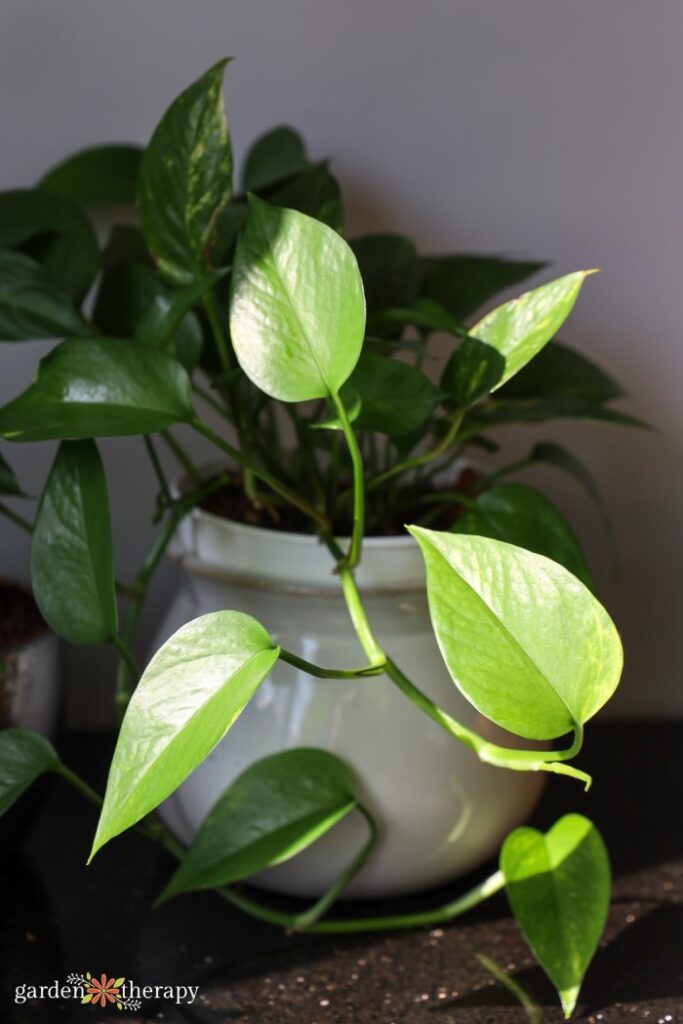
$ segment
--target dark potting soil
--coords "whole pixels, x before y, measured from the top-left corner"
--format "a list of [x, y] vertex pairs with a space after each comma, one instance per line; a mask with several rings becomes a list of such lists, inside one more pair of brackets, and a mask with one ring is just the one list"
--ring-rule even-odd
[[[264, 503], [258, 507], [249, 500], [244, 492], [241, 477], [235, 476], [230, 482], [207, 496], [200, 506], [205, 511], [229, 520], [267, 529], [306, 534], [314, 531], [309, 518], [293, 506], [281, 503], [274, 505]], [[424, 496], [437, 492], [435, 488], [428, 487], [418, 490], [400, 489], [396, 496], [394, 518], [381, 517], [379, 523], [372, 519], [372, 493], [367, 495], [367, 536], [403, 536], [405, 523], [419, 523], [428, 511], [435, 507], [424, 504]], [[465, 468], [458, 475], [450, 490], [465, 495], [473, 493], [481, 479], [481, 475], [471, 468]], [[436, 529], [448, 529], [464, 510], [456, 505], [445, 503], [439, 517], [430, 519], [429, 525]], [[351, 527], [350, 523], [335, 523], [336, 533], [341, 534], [349, 533]]]
[[43, 631], [46, 627], [42, 617], [31, 594], [16, 584], [0, 579], [0, 652], [12, 650], [26, 642]]

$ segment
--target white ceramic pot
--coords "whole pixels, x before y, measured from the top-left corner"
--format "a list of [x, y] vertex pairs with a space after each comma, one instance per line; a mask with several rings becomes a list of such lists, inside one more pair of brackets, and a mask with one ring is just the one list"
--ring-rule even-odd
[[[255, 760], [288, 747], [311, 746], [335, 752], [353, 769], [363, 800], [381, 827], [379, 846], [344, 895], [355, 898], [392, 896], [430, 888], [471, 870], [495, 855], [505, 834], [526, 819], [541, 793], [540, 775], [505, 771], [481, 764], [472, 752], [443, 731], [412, 704], [386, 676], [357, 680], [320, 680], [279, 662], [223, 741], [162, 808], [163, 819], [181, 841], [188, 842], [211, 807], [229, 783]], [[221, 608], [250, 613], [287, 649], [320, 666], [350, 668], [365, 664], [327, 550], [313, 537], [267, 530], [231, 522], [198, 509], [181, 524], [173, 552], [185, 569], [184, 583], [172, 604], [156, 639], [157, 647], [188, 619]], [[477, 713], [458, 692], [445, 669], [430, 626], [421, 553], [411, 536], [366, 539], [357, 578], [374, 628], [382, 645], [422, 690], [463, 723], [498, 743], [520, 744]], [[264, 888], [307, 897], [318, 895], [330, 884], [365, 840], [366, 826], [360, 815], [354, 812], [307, 851], [253, 879]]]

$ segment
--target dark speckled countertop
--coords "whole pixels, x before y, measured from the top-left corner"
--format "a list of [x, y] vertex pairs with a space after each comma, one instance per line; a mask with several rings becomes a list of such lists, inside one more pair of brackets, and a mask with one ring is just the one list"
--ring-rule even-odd
[[[95, 821], [95, 811], [57, 778], [47, 781], [37, 799], [14, 809], [0, 837], [0, 937], [2, 956], [2, 1024], [104, 1024], [122, 1020], [176, 1024], [462, 1024], [522, 1024], [527, 1020], [558, 1024], [562, 1019], [552, 988], [533, 961], [500, 895], [466, 919], [439, 929], [354, 937], [286, 936], [274, 928], [245, 917], [209, 894], [183, 897], [154, 912], [148, 906], [169, 872], [167, 855], [133, 834], [107, 847], [89, 869], [83, 866]], [[580, 810], [594, 818], [609, 844], [615, 876], [614, 898], [607, 933], [586, 980], [575, 1020], [592, 1024], [645, 1021], [649, 1024], [683, 1024], [683, 726], [677, 723], [597, 723], [588, 728], [588, 742], [579, 762], [595, 775], [594, 789], [586, 796], [570, 780], [552, 779], [532, 823], [544, 828], [567, 810]], [[16, 984], [45, 984], [85, 970], [132, 978], [138, 984], [201, 986], [194, 1005], [177, 1007], [165, 1000], [146, 1001], [136, 1014], [52, 1000], [17, 1006], [12, 998]], [[70, 736], [60, 745], [64, 759], [94, 783], [101, 783], [112, 747], [110, 736]], [[444, 903], [490, 871], [492, 866], [440, 892], [405, 900], [371, 905], [380, 914]], [[525, 996], [526, 1006], [491, 973], [482, 956], [507, 973]]]

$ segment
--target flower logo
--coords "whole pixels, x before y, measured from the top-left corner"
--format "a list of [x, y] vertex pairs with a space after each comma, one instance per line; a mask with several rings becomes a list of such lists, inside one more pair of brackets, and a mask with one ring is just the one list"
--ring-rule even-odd
[[92, 1003], [94, 1005], [99, 1005], [104, 1008], [108, 1003], [117, 1005], [118, 1009], [123, 1009], [123, 1004], [120, 998], [121, 986], [125, 983], [125, 978], [109, 978], [103, 972], [98, 980], [87, 971], [86, 976], [88, 986], [85, 995], [81, 1000], [82, 1004]]

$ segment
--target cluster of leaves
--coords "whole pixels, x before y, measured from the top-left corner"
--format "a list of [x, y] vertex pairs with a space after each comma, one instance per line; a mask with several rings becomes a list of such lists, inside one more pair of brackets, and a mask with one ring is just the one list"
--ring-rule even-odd
[[[246, 157], [241, 192], [233, 195], [231, 143], [221, 95], [223, 61], [186, 90], [166, 112], [146, 149], [111, 147], [83, 152], [51, 171], [35, 189], [0, 194], [0, 338], [65, 337], [41, 363], [31, 387], [0, 410], [0, 436], [14, 442], [61, 441], [33, 523], [31, 567], [34, 592], [48, 624], [74, 644], [115, 643], [121, 654], [118, 697], [125, 712], [92, 852], [131, 826], [170, 843], [148, 816], [197, 767], [225, 735], [280, 657], [317, 675], [335, 675], [278, 648], [262, 625], [238, 611], [222, 611], [194, 620], [174, 635], [139, 674], [131, 652], [136, 620], [151, 576], [181, 516], [227, 479], [203, 481], [171, 428], [189, 425], [239, 465], [244, 501], [276, 525], [290, 506], [330, 547], [368, 666], [345, 675], [387, 674], [417, 706], [489, 763], [515, 770], [546, 770], [591, 780], [567, 762], [580, 748], [583, 725], [609, 699], [619, 680], [623, 655], [614, 624], [592, 593], [585, 557], [564, 517], [540, 492], [492, 472], [466, 495], [453, 487], [454, 465], [471, 444], [495, 450], [488, 428], [561, 416], [630, 423], [609, 404], [621, 393], [613, 381], [586, 358], [554, 339], [574, 305], [588, 272], [569, 273], [475, 318], [480, 306], [542, 268], [540, 264], [464, 255], [423, 258], [404, 236], [376, 235], [343, 241], [340, 191], [326, 164], [311, 162], [297, 133], [282, 127], [259, 139]], [[376, 830], [348, 769], [328, 752], [299, 749], [255, 764], [221, 796], [161, 897], [212, 886], [249, 911], [290, 926], [293, 921], [224, 887], [299, 852], [354, 809], [366, 815], [369, 842], [320, 901], [294, 920], [294, 927], [334, 927], [334, 922], [315, 923], [368, 856]], [[544, 836], [529, 829], [515, 831], [503, 847], [500, 879], [522, 928], [570, 1012], [605, 919], [610, 871], [602, 840], [587, 820], [571, 815]], [[375, 639], [353, 576], [366, 530], [393, 529], [407, 511], [418, 511], [411, 531], [423, 551], [433, 629], [453, 682], [485, 716], [524, 739], [552, 740], [574, 732], [569, 750], [515, 751], [487, 742], [436, 707], [407, 679]], [[132, 585], [118, 587], [129, 603], [120, 624], [105, 475], [96, 438], [142, 435], [160, 485], [161, 534]], [[0, 735], [0, 756], [8, 778], [0, 797], [7, 805], [43, 769], [74, 779], [44, 742], [25, 733]], [[115, 227], [102, 253], [83, 208], [136, 199], [140, 225]], [[544, 442], [523, 463], [543, 461], [569, 471], [595, 496], [595, 486], [583, 466], [564, 450]], [[158, 440], [170, 447], [189, 476], [189, 492], [173, 499], [155, 448]], [[438, 384], [427, 372], [436, 338], [451, 347]], [[5, 460], [0, 463], [0, 493], [17, 496], [21, 489]], [[223, 417], [227, 431], [218, 435], [201, 416], [207, 406]], [[553, 897], [561, 913], [548, 924], [547, 900]], [[333, 538], [346, 531], [352, 537], [345, 553]]]

